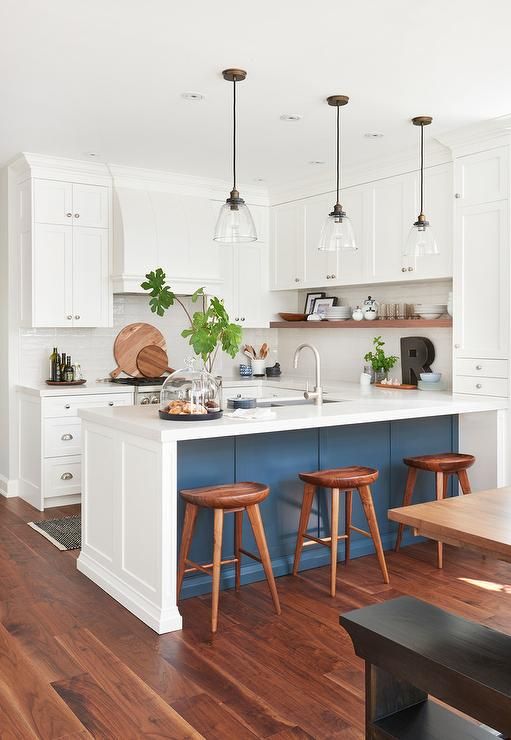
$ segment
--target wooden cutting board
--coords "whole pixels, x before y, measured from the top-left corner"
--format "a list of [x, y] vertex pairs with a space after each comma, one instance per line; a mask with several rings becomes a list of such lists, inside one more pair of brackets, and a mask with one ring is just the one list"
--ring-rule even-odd
[[417, 385], [405, 384], [393, 385], [389, 384], [375, 383], [375, 387], [391, 390], [417, 390]]
[[174, 373], [173, 369], [169, 367], [167, 352], [162, 348], [156, 345], [149, 345], [141, 350], [138, 355], [136, 361], [137, 367], [140, 373], [144, 376], [150, 378], [160, 377], [165, 372]]
[[155, 345], [166, 350], [166, 343], [164, 338], [160, 331], [155, 327], [145, 323], [140, 322], [127, 325], [121, 330], [115, 339], [113, 351], [117, 367], [110, 373], [111, 377], [116, 378], [122, 372], [132, 376], [140, 376], [141, 374], [137, 367], [136, 361], [139, 353], [143, 348], [149, 345]]

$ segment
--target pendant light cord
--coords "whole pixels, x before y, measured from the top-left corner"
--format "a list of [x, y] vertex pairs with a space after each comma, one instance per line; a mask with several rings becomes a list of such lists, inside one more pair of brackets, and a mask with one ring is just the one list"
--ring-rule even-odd
[[424, 208], [423, 200], [424, 186], [424, 124], [421, 124], [420, 153], [420, 166], [421, 170], [420, 193], [420, 213], [423, 214]]
[[233, 84], [233, 190], [236, 190], [236, 140], [236, 133], [237, 135], [236, 126], [236, 78], [234, 75]]
[[336, 175], [337, 197], [337, 204], [339, 204], [340, 186], [340, 106], [337, 106], [337, 121], [336, 125], [337, 143], [337, 171]]

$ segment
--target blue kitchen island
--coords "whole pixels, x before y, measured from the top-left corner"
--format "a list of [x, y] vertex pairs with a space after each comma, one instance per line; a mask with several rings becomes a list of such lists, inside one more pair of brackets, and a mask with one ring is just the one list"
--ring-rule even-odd
[[[347, 384], [329, 391], [331, 402], [320, 407], [299, 405], [275, 408], [269, 418], [250, 420], [225, 417], [211, 421], [182, 423], [159, 420], [156, 408], [148, 406], [81, 409], [83, 423], [82, 444], [83, 465], [82, 548], [76, 567], [159, 634], [182, 628], [176, 596], [176, 573], [183, 509], [178, 490], [248, 480], [266, 483], [272, 491], [260, 507], [275, 576], [290, 574], [303, 492], [298, 472], [351, 465], [376, 467], [380, 475], [372, 490], [383, 545], [386, 550], [394, 545], [395, 525], [387, 520], [387, 509], [401, 505], [406, 475], [405, 456], [459, 450], [459, 418], [475, 417], [488, 435], [500, 429], [507, 405], [506, 400], [457, 396], [438, 392], [361, 390], [357, 385]], [[212, 511], [200, 511], [189, 558], [199, 563], [212, 561]], [[320, 492], [310, 519], [310, 533], [321, 537], [329, 534], [328, 498]], [[181, 599], [211, 591], [211, 580], [201, 573], [185, 577]], [[329, 562], [329, 550], [315, 544], [303, 550], [301, 569], [315, 568]], [[246, 557], [242, 563], [242, 584], [263, 579], [262, 566]], [[417, 477], [416, 501], [434, 497], [434, 479], [425, 473]], [[372, 541], [354, 532], [350, 549], [352, 559], [373, 552]], [[226, 515], [224, 527], [224, 557], [233, 556], [233, 517]], [[353, 524], [362, 528], [367, 527], [357, 494], [353, 497]], [[222, 568], [222, 588], [234, 586], [232, 566]], [[243, 533], [245, 549], [255, 549], [249, 523], [245, 520]], [[344, 557], [342, 540], [339, 545], [339, 559]]]

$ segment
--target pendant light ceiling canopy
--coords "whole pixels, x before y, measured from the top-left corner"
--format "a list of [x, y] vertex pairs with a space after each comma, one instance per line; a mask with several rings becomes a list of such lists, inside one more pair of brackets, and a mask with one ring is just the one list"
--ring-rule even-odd
[[237, 83], [245, 80], [247, 73], [243, 69], [230, 68], [222, 72], [223, 78], [227, 81], [233, 83], [233, 187], [228, 198], [220, 211], [216, 225], [213, 240], [226, 244], [249, 243], [257, 240], [257, 235], [254, 223], [250, 211], [237, 190], [236, 163], [236, 123], [236, 89]]
[[340, 202], [341, 147], [340, 114], [340, 108], [348, 103], [349, 97], [345, 95], [334, 95], [328, 97], [326, 103], [336, 108], [336, 190], [337, 198], [333, 210], [328, 216], [323, 226], [318, 248], [320, 251], [357, 250], [352, 224]]
[[405, 247], [405, 256], [412, 258], [439, 254], [438, 246], [431, 226], [424, 213], [424, 127], [432, 123], [432, 116], [417, 116], [412, 119], [412, 124], [416, 126], [420, 127], [420, 212], [416, 220], [411, 227], [407, 239]]

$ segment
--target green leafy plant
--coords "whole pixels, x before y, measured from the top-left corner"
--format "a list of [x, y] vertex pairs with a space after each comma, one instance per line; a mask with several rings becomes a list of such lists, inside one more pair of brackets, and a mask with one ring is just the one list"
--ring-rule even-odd
[[364, 360], [370, 363], [375, 372], [384, 372], [386, 373], [392, 369], [396, 364], [399, 358], [396, 356], [386, 356], [383, 348], [385, 344], [380, 335], [373, 338], [374, 351], [370, 351], [364, 356]]
[[194, 351], [202, 359], [207, 370], [211, 373], [219, 348], [233, 358], [240, 350], [242, 338], [242, 327], [231, 322], [222, 300], [216, 297], [210, 297], [206, 296], [203, 288], [199, 288], [191, 297], [193, 304], [201, 299], [202, 309], [191, 314], [181, 300], [166, 283], [166, 276], [161, 267], [146, 274], [146, 281], [141, 284], [142, 288], [149, 292], [150, 297], [149, 304], [152, 312], [162, 317], [168, 309], [176, 303], [181, 306], [187, 317], [191, 327], [183, 330], [181, 335], [188, 340]]

